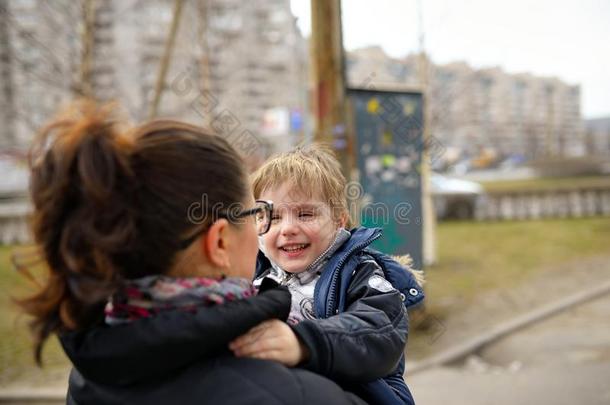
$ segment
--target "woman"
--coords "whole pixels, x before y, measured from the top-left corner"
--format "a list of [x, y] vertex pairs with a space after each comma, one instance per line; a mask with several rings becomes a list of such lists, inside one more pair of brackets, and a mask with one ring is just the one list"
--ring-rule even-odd
[[254, 202], [240, 158], [223, 139], [203, 133], [199, 128], [171, 121], [157, 121], [129, 131], [121, 131], [111, 119], [111, 111], [82, 103], [43, 130], [31, 153], [31, 196], [34, 204], [33, 233], [51, 273], [39, 293], [20, 303], [33, 318], [36, 359], [40, 363], [42, 345], [51, 334], [57, 334], [74, 367], [70, 375], [68, 402], [73, 404], [254, 403], [360, 403], [358, 399], [321, 376], [260, 359], [234, 359], [227, 347], [229, 342], [267, 319], [286, 319], [290, 308], [290, 296], [286, 289], [270, 288], [256, 296], [250, 285], [257, 253], [257, 236], [268, 230], [272, 206], [267, 202]]

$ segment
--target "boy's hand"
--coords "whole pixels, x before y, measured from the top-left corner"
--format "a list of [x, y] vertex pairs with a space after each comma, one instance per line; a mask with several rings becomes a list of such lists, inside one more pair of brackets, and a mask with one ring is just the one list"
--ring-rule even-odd
[[253, 358], [277, 361], [289, 367], [293, 367], [300, 363], [308, 357], [307, 349], [298, 339], [290, 327], [284, 322], [275, 319], [263, 322], [250, 330], [245, 334], [239, 337], [229, 344], [229, 347], [233, 352], [236, 357], [249, 357]]

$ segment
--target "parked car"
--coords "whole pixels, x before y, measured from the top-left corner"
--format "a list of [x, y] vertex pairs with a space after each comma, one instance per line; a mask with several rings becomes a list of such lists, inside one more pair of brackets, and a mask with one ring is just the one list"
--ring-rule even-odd
[[442, 219], [469, 219], [474, 217], [475, 209], [481, 202], [484, 195], [484, 190], [482, 186], [476, 182], [447, 177], [439, 174], [433, 173], [431, 176], [431, 190], [437, 218]]

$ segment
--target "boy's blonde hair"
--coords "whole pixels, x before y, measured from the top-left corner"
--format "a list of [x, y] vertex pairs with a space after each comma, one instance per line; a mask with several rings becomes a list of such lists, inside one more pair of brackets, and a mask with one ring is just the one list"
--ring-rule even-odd
[[347, 204], [345, 193], [346, 181], [338, 161], [332, 151], [327, 146], [319, 144], [313, 144], [306, 146], [300, 146], [291, 151], [277, 155], [261, 166], [251, 177], [254, 195], [258, 199], [265, 190], [278, 188], [287, 182], [293, 191], [300, 193], [309, 198], [318, 198], [327, 203], [331, 209], [332, 215], [335, 220], [347, 217], [348, 213]]

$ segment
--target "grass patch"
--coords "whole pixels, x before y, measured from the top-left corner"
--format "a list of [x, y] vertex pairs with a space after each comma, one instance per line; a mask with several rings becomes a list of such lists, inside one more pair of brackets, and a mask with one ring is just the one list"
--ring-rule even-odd
[[608, 242], [610, 238], [610, 218], [588, 218], [584, 219], [569, 219], [489, 223], [467, 222], [448, 222], [439, 224], [437, 229], [439, 260], [437, 265], [427, 268], [426, 276], [428, 280], [427, 289], [429, 296], [437, 298], [456, 296], [467, 301], [472, 301], [480, 292], [501, 287], [511, 287], [523, 281], [528, 275], [564, 262], [608, 252]]
[[583, 188], [610, 188], [610, 176], [580, 176], [576, 177], [539, 178], [535, 179], [481, 182], [486, 192], [529, 191], [565, 190], [569, 190]]
[[0, 288], [1, 293], [0, 312], [0, 385], [5, 385], [19, 380], [26, 379], [30, 382], [39, 383], [55, 379], [69, 367], [69, 362], [62, 350], [56, 338], [49, 339], [43, 352], [44, 369], [40, 369], [35, 364], [33, 357], [32, 342], [27, 325], [28, 320], [26, 316], [21, 315], [16, 305], [12, 301], [12, 297], [23, 297], [31, 290], [28, 281], [14, 270], [10, 262], [10, 256], [12, 248], [5, 246], [0, 246]]

